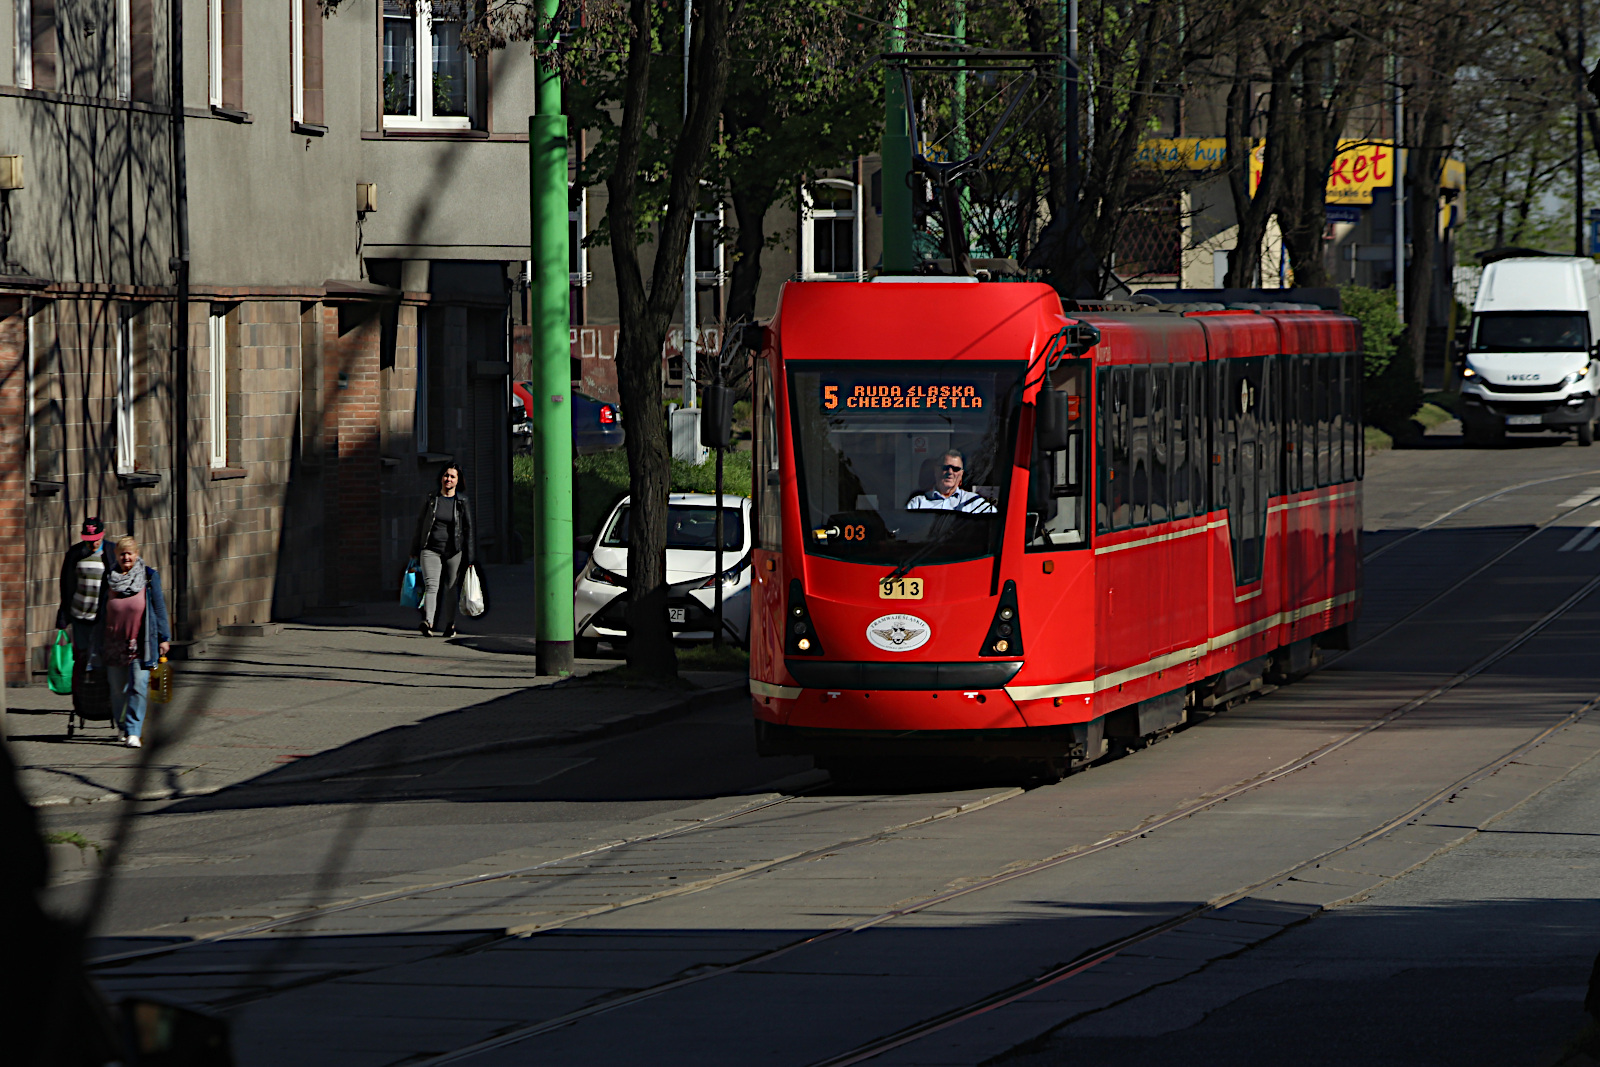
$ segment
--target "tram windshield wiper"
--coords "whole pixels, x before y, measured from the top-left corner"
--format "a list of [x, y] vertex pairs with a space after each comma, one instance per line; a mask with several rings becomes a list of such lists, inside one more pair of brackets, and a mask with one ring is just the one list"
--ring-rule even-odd
[[940, 520], [945, 524], [942, 529], [915, 550], [880, 582], [885, 583], [892, 582], [907, 575], [914, 567], [954, 539], [955, 534], [961, 531], [961, 524], [956, 517], [956, 513], [952, 512], [940, 516]]

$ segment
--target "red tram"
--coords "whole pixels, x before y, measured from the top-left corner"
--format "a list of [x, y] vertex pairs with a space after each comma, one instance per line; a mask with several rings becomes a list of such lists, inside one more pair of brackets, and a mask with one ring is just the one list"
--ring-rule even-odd
[[1359, 332], [1355, 319], [1305, 306], [1064, 314], [1050, 287], [943, 278], [788, 284], [754, 367], [755, 547], [749, 671], [760, 751], [811, 754], [832, 768], [866, 756], [890, 761], [937, 753], [1042, 760], [1056, 772], [1101, 756], [1109, 742], [1135, 744], [1262, 686], [1264, 678], [1297, 676], [1312, 667], [1317, 648], [1347, 648], [1360, 605], [1362, 433], [1359, 416]]

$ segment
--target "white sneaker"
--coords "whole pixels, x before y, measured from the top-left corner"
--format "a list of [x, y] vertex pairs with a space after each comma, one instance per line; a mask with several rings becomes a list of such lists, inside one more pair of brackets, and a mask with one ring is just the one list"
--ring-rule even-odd
[[139, 735], [131, 735], [127, 737], [125, 744], [128, 748], [138, 748], [142, 747], [141, 739]]

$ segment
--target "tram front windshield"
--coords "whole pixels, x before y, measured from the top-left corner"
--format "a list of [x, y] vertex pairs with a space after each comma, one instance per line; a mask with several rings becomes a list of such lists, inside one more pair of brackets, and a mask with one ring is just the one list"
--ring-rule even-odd
[[946, 563], [992, 556], [1001, 546], [1004, 495], [1010, 472], [1023, 363], [861, 361], [817, 363], [791, 365], [789, 387], [806, 551], [813, 555], [856, 562], [900, 565]]

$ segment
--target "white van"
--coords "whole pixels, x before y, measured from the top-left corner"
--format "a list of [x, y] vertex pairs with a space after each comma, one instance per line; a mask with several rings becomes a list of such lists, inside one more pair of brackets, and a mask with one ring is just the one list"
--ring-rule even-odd
[[1593, 260], [1576, 257], [1552, 256], [1507, 258], [1486, 265], [1479, 287], [1462, 378], [1462, 421], [1468, 441], [1501, 443], [1506, 432], [1552, 430], [1574, 434], [1584, 447], [1593, 443], [1600, 370], [1596, 347], [1600, 344], [1600, 275]]

